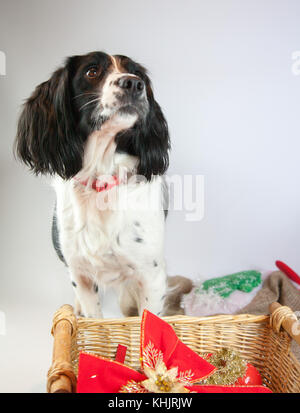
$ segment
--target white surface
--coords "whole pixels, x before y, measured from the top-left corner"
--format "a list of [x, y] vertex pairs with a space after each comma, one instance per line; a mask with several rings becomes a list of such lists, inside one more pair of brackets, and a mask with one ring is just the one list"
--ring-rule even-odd
[[[299, 211], [300, 204], [299, 183], [299, 103], [300, 77], [292, 74], [292, 53], [300, 49], [300, 1], [222, 0], [218, 1], [134, 0], [89, 1], [75, 0], [0, 0], [0, 49], [7, 54], [7, 75], [0, 78], [0, 103], [1, 261], [0, 310], [6, 313], [7, 335], [0, 337], [0, 391], [44, 391], [46, 373], [50, 363], [52, 342], [50, 332], [52, 314], [61, 304], [72, 301], [72, 292], [64, 267], [57, 259], [51, 246], [50, 225], [54, 196], [45, 179], [37, 179], [13, 161], [11, 150], [19, 106], [38, 83], [45, 80], [65, 56], [95, 50], [129, 55], [149, 68], [157, 98], [163, 108], [170, 126], [173, 148], [169, 173], [203, 174], [205, 178], [205, 219], [196, 223], [185, 222], [183, 213], [171, 211], [167, 224], [166, 252], [169, 273], [206, 278], [252, 268], [272, 269], [276, 258], [283, 260], [300, 272], [299, 245], [300, 234]], [[106, 315], [115, 314], [116, 310], [106, 308]]]

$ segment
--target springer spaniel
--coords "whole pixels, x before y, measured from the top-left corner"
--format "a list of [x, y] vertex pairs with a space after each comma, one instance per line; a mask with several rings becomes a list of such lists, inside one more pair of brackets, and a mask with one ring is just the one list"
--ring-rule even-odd
[[163, 315], [168, 282], [165, 268], [164, 253], [164, 224], [169, 194], [163, 176], [168, 166], [168, 154], [170, 143], [167, 124], [160, 107], [154, 98], [149, 78], [144, 67], [127, 57], [119, 55], [112, 56], [102, 52], [94, 52], [81, 56], [73, 56], [67, 59], [64, 66], [55, 71], [49, 80], [39, 85], [25, 104], [19, 120], [16, 142], [16, 152], [19, 158], [37, 174], [49, 174], [54, 176], [53, 184], [57, 197], [52, 230], [54, 245], [59, 256], [67, 265], [77, 300], [77, 312], [87, 317], [102, 317], [98, 289], [111, 285], [118, 288], [122, 313], [127, 316], [141, 313], [145, 307], [157, 315]]

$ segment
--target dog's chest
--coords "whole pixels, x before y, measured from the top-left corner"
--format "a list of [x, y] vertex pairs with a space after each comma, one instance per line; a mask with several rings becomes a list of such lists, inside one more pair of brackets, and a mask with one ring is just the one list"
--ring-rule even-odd
[[57, 195], [57, 210], [61, 248], [68, 265], [76, 266], [78, 270], [90, 275], [102, 278], [116, 276], [121, 273], [126, 276], [132, 273], [132, 267], [141, 255], [146, 256], [150, 252], [154, 245], [159, 246], [163, 237], [163, 215], [161, 197], [161, 185], [157, 182], [149, 184], [140, 184], [134, 187], [121, 186], [109, 191], [110, 199], [107, 205], [104, 193], [97, 194], [95, 191], [91, 192], [77, 186], [70, 182], [64, 183], [59, 182], [55, 187]]

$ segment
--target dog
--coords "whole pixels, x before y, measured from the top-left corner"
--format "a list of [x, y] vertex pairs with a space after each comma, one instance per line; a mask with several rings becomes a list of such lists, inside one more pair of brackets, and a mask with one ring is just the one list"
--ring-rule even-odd
[[15, 147], [16, 155], [36, 174], [47, 174], [53, 176], [53, 184], [56, 194], [56, 204], [53, 220], [52, 233], [54, 246], [61, 260], [67, 265], [77, 301], [76, 312], [86, 317], [102, 318], [102, 311], [98, 290], [111, 286], [117, 289], [121, 310], [125, 316], [141, 314], [145, 308], [157, 315], [163, 315], [168, 286], [164, 255], [164, 231], [168, 197], [168, 190], [164, 176], [169, 164], [170, 140], [167, 123], [160, 107], [154, 97], [150, 79], [145, 68], [128, 57], [120, 55], [111, 55], [99, 51], [81, 55], [72, 56], [66, 59], [64, 66], [55, 71], [49, 80], [39, 85], [24, 105], [19, 119]]

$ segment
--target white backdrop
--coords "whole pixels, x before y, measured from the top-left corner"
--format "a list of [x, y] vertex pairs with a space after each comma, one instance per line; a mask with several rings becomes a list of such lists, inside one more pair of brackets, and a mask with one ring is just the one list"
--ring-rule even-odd
[[[275, 259], [284, 260], [296, 270], [300, 271], [299, 173], [300, 129], [299, 107], [300, 75], [293, 68], [292, 54], [300, 49], [300, 1], [254, 0], [153, 0], [149, 1], [133, 0], [0, 0], [0, 50], [6, 54], [6, 76], [0, 76], [0, 104], [1, 260], [0, 309], [6, 316], [6, 335], [0, 335], [0, 391], [43, 391], [51, 353], [50, 327], [52, 314], [60, 304], [74, 300], [64, 266], [58, 261], [51, 245], [50, 230], [54, 196], [46, 178], [36, 178], [12, 159], [12, 147], [20, 105], [37, 84], [47, 79], [66, 56], [100, 49], [111, 54], [125, 54], [142, 63], [149, 69], [157, 99], [163, 109], [169, 124], [173, 146], [169, 174], [203, 174], [205, 179], [205, 218], [198, 222], [185, 222], [185, 213], [171, 212], [167, 221], [166, 250], [168, 272], [198, 278], [206, 278], [252, 268], [273, 269]], [[116, 310], [106, 306], [106, 315], [114, 315]]]

